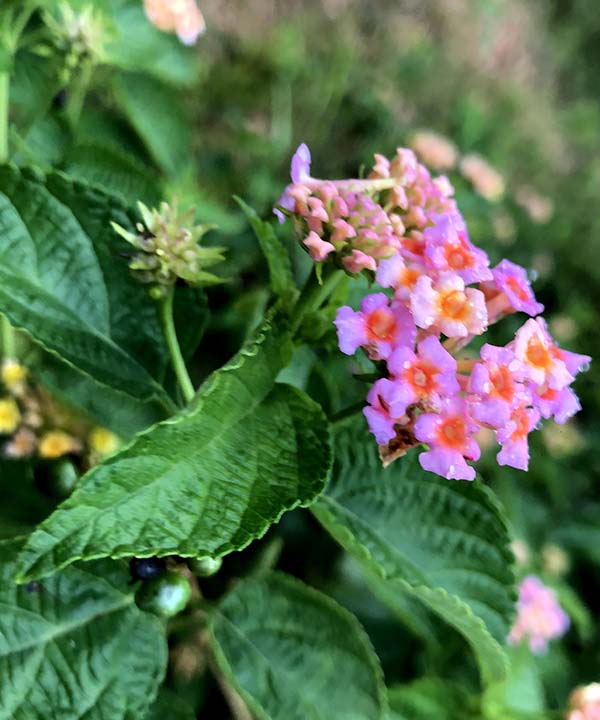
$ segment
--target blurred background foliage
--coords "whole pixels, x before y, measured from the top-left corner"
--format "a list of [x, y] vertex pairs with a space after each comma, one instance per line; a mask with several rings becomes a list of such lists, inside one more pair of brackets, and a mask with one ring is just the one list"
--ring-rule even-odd
[[[12, 92], [13, 160], [56, 168], [121, 195], [127, 202], [177, 198], [180, 204], [196, 206], [198, 221], [218, 224], [213, 243], [228, 245], [225, 283], [209, 291], [210, 319], [191, 367], [197, 381], [228, 359], [259, 320], [268, 300], [266, 264], [233, 195], [239, 195], [266, 218], [288, 178], [290, 156], [301, 141], [310, 146], [317, 177], [351, 177], [378, 152], [391, 156], [397, 146], [410, 144], [416, 131], [426, 128], [447, 137], [463, 156], [478, 153], [502, 175], [503, 196], [486, 200], [456, 169], [448, 172], [473, 241], [487, 250], [494, 264], [505, 256], [535, 271], [535, 288], [556, 339], [570, 349], [600, 357], [600, 334], [597, 329], [600, 300], [600, 14], [595, 0], [270, 0], [204, 0], [201, 5], [209, 28], [194, 50], [181, 47], [175, 38], [159, 33], [146, 22], [140, 1], [95, 2], [104, 19], [106, 39], [82, 113], [74, 123], [69, 113], [70, 79], [60, 75], [65, 60], [56, 51], [40, 63], [48, 37], [34, 34], [17, 56]], [[360, 616], [381, 657], [389, 684], [404, 683], [391, 697], [396, 712], [410, 718], [476, 718], [482, 703], [489, 718], [546, 717], [542, 707], [563, 708], [569, 691], [577, 684], [600, 680], [600, 461], [594, 453], [600, 441], [600, 390], [596, 366], [576, 384], [584, 410], [566, 426], [549, 425], [534, 436], [529, 474], [498, 467], [490, 454], [480, 462], [480, 473], [499, 495], [511, 520], [520, 572], [537, 571], [558, 593], [573, 622], [573, 630], [538, 660], [517, 648], [509, 683], [475, 702], [468, 694], [476, 685], [462, 639], [408, 604], [400, 621], [375, 600], [358, 572], [305, 511], [291, 513], [259, 543], [226, 560], [224, 573], [206, 582], [205, 593], [218, 595], [229, 577], [241, 572], [248, 559], [273, 563], [330, 592]], [[365, 387], [350, 376], [356, 362], [340, 357], [332, 328], [314, 328], [319, 350], [302, 348], [285, 378], [307, 388], [331, 413], [362, 399]], [[176, 645], [172, 686], [200, 707], [205, 689], [196, 682], [192, 649]], [[309, 262], [285, 229], [277, 230], [292, 252], [298, 281], [307, 273]], [[19, 472], [27, 483], [30, 470], [13, 465], [1, 478], [17, 505], [23, 501], [14, 481]], [[492, 341], [505, 343], [516, 326], [507, 321], [492, 331]], [[30, 500], [31, 522], [47, 513], [46, 500]], [[22, 511], [13, 522], [27, 527]]]

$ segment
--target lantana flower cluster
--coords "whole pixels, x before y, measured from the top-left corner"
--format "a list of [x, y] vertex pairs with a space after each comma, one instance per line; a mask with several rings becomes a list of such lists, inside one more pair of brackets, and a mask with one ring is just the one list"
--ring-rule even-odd
[[[501, 447], [497, 457], [499, 464], [527, 470], [529, 457], [528, 435], [544, 417], [563, 424], [581, 408], [571, 386], [576, 374], [587, 366], [591, 358], [561, 349], [550, 336], [525, 269], [505, 259], [492, 269], [487, 254], [471, 242], [447, 177], [432, 177], [411, 150], [399, 148], [392, 161], [378, 154], [368, 178], [331, 181], [310, 176], [310, 151], [302, 144], [292, 159], [292, 183], [287, 186], [274, 211], [281, 221], [291, 215], [308, 252], [315, 262], [334, 264], [352, 275], [365, 274], [386, 291], [365, 295], [357, 312], [347, 306], [339, 308], [335, 322], [341, 351], [351, 356], [361, 348], [382, 372], [368, 392], [364, 413], [385, 464], [422, 442], [428, 448], [419, 456], [422, 467], [447, 478], [473, 480], [476, 472], [468, 463], [480, 457], [476, 434], [483, 428], [492, 428]], [[530, 316], [505, 347], [483, 344], [477, 360], [457, 360], [457, 354], [475, 337], [484, 334], [489, 325], [516, 311]]]
[[570, 625], [569, 617], [561, 607], [553, 590], [549, 588], [535, 575], [528, 575], [520, 582], [517, 606], [517, 617], [508, 638], [509, 644], [514, 645], [526, 641], [532, 652], [537, 654], [544, 653], [547, 649], [548, 641], [562, 637], [566, 633]]
[[195, 0], [144, 0], [144, 8], [147, 16], [151, 23], [161, 31], [175, 34], [184, 45], [193, 45], [206, 28], [204, 17], [197, 5]]

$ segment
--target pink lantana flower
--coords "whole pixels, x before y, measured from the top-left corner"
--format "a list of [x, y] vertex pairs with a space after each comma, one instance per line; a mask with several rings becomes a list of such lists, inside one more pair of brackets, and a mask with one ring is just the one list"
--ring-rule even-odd
[[466, 284], [471, 283], [492, 280], [492, 273], [489, 268], [489, 258], [484, 251], [476, 247], [469, 241], [464, 221], [458, 213], [434, 217], [435, 225], [424, 230], [425, 248], [425, 255], [431, 266], [437, 271], [454, 273], [463, 279]]
[[418, 279], [424, 272], [423, 266], [415, 263], [409, 263], [403, 259], [399, 252], [391, 257], [380, 261], [378, 266], [376, 278], [377, 282], [384, 288], [394, 288], [394, 298], [402, 301], [406, 301], [410, 300], [411, 294]]
[[574, 377], [568, 370], [564, 356], [554, 343], [547, 330], [546, 324], [543, 318], [539, 317], [534, 319], [530, 319], [517, 331], [514, 342], [514, 349], [517, 359], [521, 361], [524, 371], [524, 376], [536, 385], [546, 385], [553, 390], [561, 390], [572, 382]]
[[484, 296], [481, 291], [471, 288], [465, 288], [465, 283], [459, 276], [451, 273], [445, 273], [434, 283], [429, 276], [422, 275], [415, 285], [411, 300], [411, 309], [417, 326], [425, 329], [436, 328], [448, 337], [465, 337], [469, 335], [478, 335], [484, 332], [487, 326], [487, 315]]
[[530, 408], [523, 404], [512, 409], [509, 419], [503, 427], [497, 430], [496, 437], [502, 448], [497, 455], [497, 461], [499, 465], [507, 465], [525, 472], [528, 468], [529, 458], [528, 434], [535, 429], [540, 419], [540, 412], [534, 408]]
[[399, 409], [404, 402], [403, 413], [409, 405], [423, 401], [438, 406], [441, 402], [441, 398], [454, 396], [461, 390], [456, 377], [457, 367], [456, 361], [443, 347], [437, 337], [430, 336], [418, 343], [417, 354], [412, 350], [412, 346], [401, 345], [397, 347], [387, 360], [388, 369], [398, 387], [396, 396]]
[[406, 404], [403, 397], [401, 385], [386, 378], [381, 378], [371, 387], [367, 395], [368, 406], [363, 409], [363, 413], [368, 422], [369, 428], [379, 445], [385, 445], [396, 436], [395, 425], [408, 423], [409, 418], [405, 415]]
[[554, 592], [543, 584], [537, 576], [531, 575], [524, 578], [519, 587], [519, 596], [517, 606], [517, 617], [508, 637], [509, 644], [515, 645], [526, 639], [532, 652], [540, 654], [546, 651], [549, 640], [561, 637], [568, 630], [570, 623], [569, 618], [560, 605]]
[[467, 389], [470, 394], [471, 412], [476, 420], [490, 427], [499, 428], [503, 426], [509, 421], [512, 408], [523, 403], [530, 396], [523, 383], [518, 381], [522, 378], [521, 362], [516, 359], [513, 349], [506, 347], [497, 347], [486, 343], [481, 349], [480, 353], [482, 361], [475, 364], [468, 382]]
[[569, 713], [566, 720], [600, 720], [600, 683], [593, 683], [586, 686], [579, 687], [574, 690], [569, 699]]
[[[292, 158], [290, 171], [291, 179], [293, 184], [302, 184], [312, 180], [310, 174], [311, 158], [311, 154], [307, 145], [302, 143], [297, 149]], [[287, 186], [276, 204], [289, 211], [294, 211], [296, 199], [291, 195], [291, 187]], [[276, 207], [272, 210], [281, 224], [285, 222], [285, 215]]]
[[329, 253], [333, 252], [335, 248], [333, 244], [327, 241], [322, 240], [316, 232], [311, 231], [307, 237], [302, 242], [308, 249], [312, 259], [318, 262], [323, 261]]
[[473, 436], [480, 428], [470, 417], [468, 405], [463, 398], [456, 397], [443, 400], [439, 414], [431, 413], [421, 413], [415, 421], [414, 432], [417, 439], [429, 445], [429, 450], [420, 454], [419, 461], [424, 469], [450, 479], [474, 480], [476, 471], [466, 463], [464, 459], [477, 460], [480, 456], [480, 449]]
[[360, 346], [364, 347], [371, 358], [375, 360], [387, 358], [398, 343], [414, 345], [416, 337], [416, 329], [408, 308], [393, 301], [390, 308], [389, 300], [383, 292], [365, 296], [361, 302], [361, 310], [357, 313], [348, 306], [341, 307], [337, 312], [335, 323], [337, 331], [340, 350], [347, 355], [353, 355]]
[[520, 266], [504, 258], [496, 267], [492, 269], [493, 283], [486, 284], [485, 291], [488, 298], [488, 310], [491, 318], [496, 319], [502, 315], [517, 311], [524, 312], [531, 316], [539, 315], [544, 310], [544, 306], [536, 300], [526, 270]]
[[193, 45], [206, 28], [204, 17], [194, 0], [144, 0], [144, 8], [147, 16], [151, 23], [161, 31], [175, 33], [183, 44]]
[[577, 396], [570, 387], [566, 387], [561, 390], [554, 390], [544, 385], [540, 386], [531, 386], [531, 392], [532, 404], [540, 413], [541, 417], [546, 419], [553, 418], [556, 423], [563, 424], [574, 415], [581, 410], [581, 405]]

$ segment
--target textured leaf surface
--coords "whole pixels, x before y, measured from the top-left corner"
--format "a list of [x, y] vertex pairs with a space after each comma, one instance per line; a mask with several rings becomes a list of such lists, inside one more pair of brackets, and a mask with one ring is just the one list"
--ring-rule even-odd
[[34, 586], [15, 586], [14, 579], [17, 542], [0, 543], [1, 584], [0, 589], [0, 720], [137, 720], [144, 715], [156, 692], [166, 668], [167, 650], [162, 628], [156, 619], [140, 611], [135, 605], [127, 571], [106, 562], [68, 569]]
[[388, 591], [410, 592], [465, 636], [476, 654], [484, 679], [488, 681], [503, 678], [507, 659], [501, 646], [508, 632], [514, 606], [511, 555], [506, 527], [494, 496], [482, 484], [446, 480], [424, 471], [419, 467], [416, 453], [412, 452], [386, 470], [381, 467], [375, 444], [367, 436], [362, 419], [355, 419], [340, 427], [336, 437], [336, 466], [330, 485], [313, 509], [317, 517], [338, 541], [371, 571], [376, 573], [388, 583]]
[[196, 716], [192, 708], [175, 694], [165, 688], [161, 688], [156, 699], [143, 720], [196, 720]]
[[88, 472], [75, 493], [32, 535], [23, 554], [21, 568], [23, 575], [40, 577], [79, 558], [165, 555], [218, 556], [243, 547], [260, 535], [286, 510], [310, 503], [323, 487], [329, 470], [331, 449], [328, 424], [320, 407], [297, 389], [275, 383], [274, 378], [291, 353], [289, 336], [269, 329], [261, 333], [257, 341], [239, 353], [230, 364], [209, 378], [192, 410], [159, 425], [139, 436], [125, 450]]
[[166, 395], [153, 376], [162, 372], [166, 362], [166, 354], [154, 305], [143, 287], [131, 281], [126, 261], [119, 255], [125, 249], [110, 227], [111, 219], [130, 228], [131, 220], [118, 201], [105, 194], [56, 175], [46, 178], [28, 171], [20, 171], [12, 167], [1, 167], [0, 172], [0, 309], [16, 327], [24, 329], [42, 346], [95, 380], [138, 400], [148, 400]]
[[277, 297], [291, 297], [296, 289], [292, 271], [291, 261], [288, 252], [276, 235], [272, 225], [261, 220], [253, 209], [239, 198], [235, 198], [246, 216], [259, 242], [262, 251], [267, 261], [269, 269], [271, 289]]
[[227, 595], [213, 616], [211, 634], [219, 665], [242, 695], [258, 719], [267, 720], [375, 720], [383, 717], [386, 710], [385, 691], [377, 658], [366, 635], [355, 617], [324, 595], [283, 574], [271, 574], [242, 583]]

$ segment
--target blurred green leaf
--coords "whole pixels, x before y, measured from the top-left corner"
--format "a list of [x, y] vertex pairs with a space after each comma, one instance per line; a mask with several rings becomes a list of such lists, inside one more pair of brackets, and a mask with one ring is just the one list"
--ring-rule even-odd
[[344, 610], [328, 597], [283, 574], [269, 574], [242, 582], [224, 598], [212, 616], [210, 631], [217, 662], [221, 670], [239, 692], [257, 718], [264, 720], [340, 720], [383, 720], [386, 710], [385, 690], [378, 660], [364, 631], [354, 616]]

